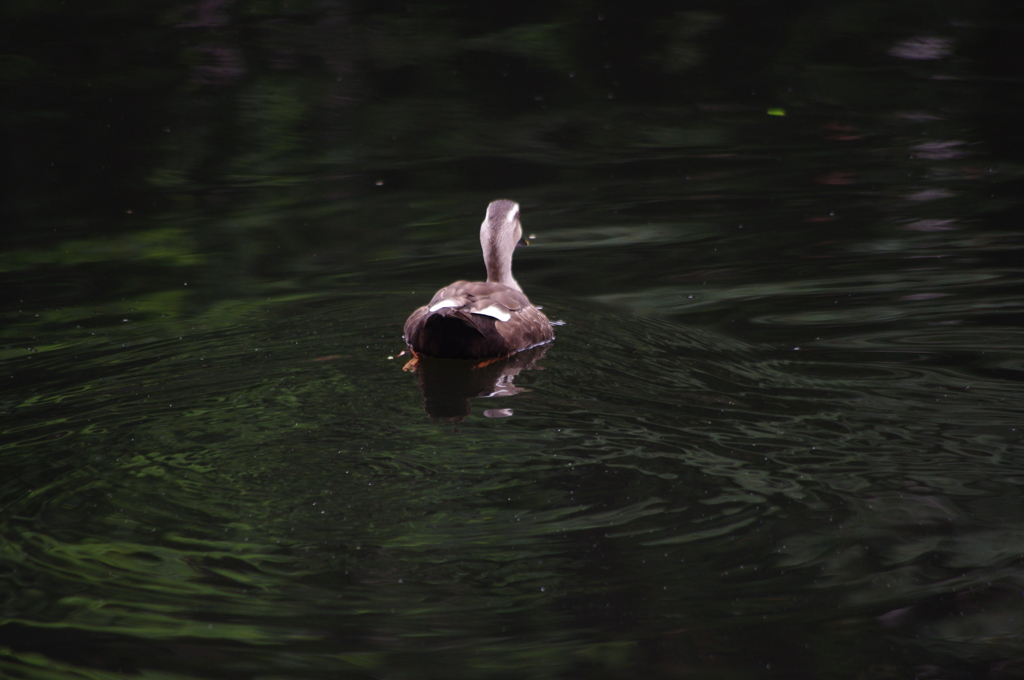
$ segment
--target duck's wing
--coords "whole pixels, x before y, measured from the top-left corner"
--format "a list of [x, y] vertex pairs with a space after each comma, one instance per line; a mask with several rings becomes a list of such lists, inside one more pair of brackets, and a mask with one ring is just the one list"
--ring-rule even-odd
[[470, 311], [463, 311], [463, 309], [474, 302], [475, 298], [467, 287], [473, 285], [467, 281], [458, 281], [437, 291], [428, 304], [415, 310], [406, 321], [403, 331], [404, 338], [409, 346], [416, 352], [424, 351], [428, 337], [426, 333], [426, 326], [429, 318], [436, 315], [458, 319], [471, 328], [475, 328]]
[[454, 310], [444, 314], [460, 313], [464, 315], [478, 315], [491, 317], [502, 322], [509, 322], [516, 313], [530, 305], [528, 298], [521, 292], [498, 283], [458, 281], [438, 291], [427, 306], [429, 312], [440, 312], [445, 309]]

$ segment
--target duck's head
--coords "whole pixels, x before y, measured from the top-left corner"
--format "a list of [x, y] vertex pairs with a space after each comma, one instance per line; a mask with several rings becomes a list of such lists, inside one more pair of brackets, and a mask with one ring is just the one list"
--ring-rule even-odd
[[480, 238], [486, 266], [488, 282], [499, 283], [521, 291], [520, 287], [511, 274], [511, 263], [514, 250], [517, 245], [525, 242], [522, 238], [522, 229], [519, 219], [519, 206], [515, 201], [500, 199], [491, 202], [488, 206], [485, 218], [481, 225]]

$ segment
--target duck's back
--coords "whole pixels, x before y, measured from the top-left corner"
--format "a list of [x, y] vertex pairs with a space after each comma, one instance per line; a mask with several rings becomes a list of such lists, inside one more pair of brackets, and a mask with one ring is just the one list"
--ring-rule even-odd
[[458, 281], [438, 291], [427, 305], [414, 311], [405, 324], [404, 333], [406, 341], [415, 353], [429, 357], [467, 359], [484, 359], [508, 356], [524, 349], [548, 342], [554, 337], [550, 323], [542, 312], [533, 306], [522, 292], [499, 283]]

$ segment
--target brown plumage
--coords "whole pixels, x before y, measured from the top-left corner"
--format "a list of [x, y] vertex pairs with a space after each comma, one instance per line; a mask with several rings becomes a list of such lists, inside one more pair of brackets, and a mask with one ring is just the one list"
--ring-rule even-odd
[[518, 203], [503, 199], [490, 202], [481, 229], [480, 236], [487, 272], [487, 280], [483, 282], [458, 281], [438, 291], [427, 305], [414, 311], [404, 325], [404, 338], [414, 354], [437, 358], [486, 359], [506, 357], [522, 350], [549, 342], [553, 339], [552, 327], [545, 315], [530, 303], [511, 273], [511, 262], [514, 249], [522, 237]]

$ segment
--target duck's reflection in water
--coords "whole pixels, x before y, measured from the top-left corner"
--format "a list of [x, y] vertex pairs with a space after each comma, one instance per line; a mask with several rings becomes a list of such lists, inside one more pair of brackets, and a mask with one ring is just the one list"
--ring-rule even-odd
[[[466, 360], [437, 359], [420, 357], [412, 368], [424, 397], [425, 412], [432, 418], [458, 423], [471, 413], [470, 399], [514, 395], [524, 390], [513, 383], [516, 377], [522, 370], [543, 370], [535, 363], [542, 358], [548, 349], [548, 344], [518, 352], [513, 356], [484, 365], [477, 361]], [[484, 417], [508, 417], [514, 414], [510, 407], [484, 410]]]

